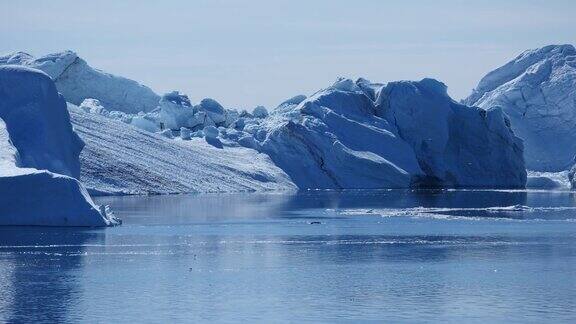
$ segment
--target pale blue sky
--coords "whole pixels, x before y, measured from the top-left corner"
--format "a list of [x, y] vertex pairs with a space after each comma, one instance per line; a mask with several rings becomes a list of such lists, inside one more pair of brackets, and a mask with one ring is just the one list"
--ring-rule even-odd
[[276, 0], [228, 1], [224, 0], [140, 1], [101, 0], [97, 1], [34, 1], [0, 0], [0, 53], [22, 50], [37, 55], [68, 49], [76, 51], [94, 67], [134, 79], [161, 93], [174, 89], [187, 93], [194, 102], [206, 97], [215, 98], [227, 107], [248, 108], [262, 104], [271, 108], [286, 98], [300, 93], [309, 94], [332, 83], [338, 76], [355, 78], [360, 76], [379, 82], [407, 79], [436, 78], [446, 83], [455, 100], [466, 96], [485, 73], [511, 59], [525, 49], [560, 43], [576, 43], [576, 1], [538, 1], [534, 0], [480, 1], [439, 0], [433, 1], [375, 1]]

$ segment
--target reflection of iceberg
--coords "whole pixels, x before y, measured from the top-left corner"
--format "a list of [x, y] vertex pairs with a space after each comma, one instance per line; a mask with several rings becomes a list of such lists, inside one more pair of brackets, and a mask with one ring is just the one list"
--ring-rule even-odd
[[0, 322], [17, 323], [28, 323], [37, 322], [41, 319], [49, 323], [64, 322], [69, 320], [67, 312], [80, 292], [80, 288], [74, 278], [75, 273], [82, 265], [82, 259], [87, 243], [103, 243], [103, 234], [60, 228], [0, 228], [0, 253], [9, 257], [3, 257], [0, 263], [0, 287], [2, 291], [0, 295]]
[[[181, 224], [200, 223], [218, 223], [224, 220], [229, 220], [230, 214], [239, 221], [249, 219], [261, 219], [274, 217], [287, 208], [287, 204], [291, 201], [293, 194], [289, 193], [283, 194], [268, 194], [252, 193], [248, 194], [199, 194], [177, 195], [137, 196], [106, 196], [97, 198], [97, 203], [111, 205], [122, 212], [123, 218], [133, 224], [143, 222], [147, 225], [159, 223]], [[146, 211], [146, 217], [141, 220], [142, 211]]]

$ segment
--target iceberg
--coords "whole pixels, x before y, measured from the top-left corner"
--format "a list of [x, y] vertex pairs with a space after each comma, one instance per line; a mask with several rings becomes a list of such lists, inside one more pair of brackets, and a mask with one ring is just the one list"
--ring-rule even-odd
[[528, 171], [528, 177], [526, 187], [527, 189], [548, 190], [569, 190], [571, 186], [569, 174], [569, 171], [565, 171], [557, 172], [550, 172]]
[[500, 109], [508, 116], [515, 134], [524, 140], [526, 167], [530, 170], [545, 172], [558, 172], [568, 170], [573, 165], [576, 152], [576, 49], [571, 45], [551, 45], [537, 49], [525, 51], [511, 61], [489, 73], [481, 79], [478, 85], [471, 95], [462, 102], [467, 104], [481, 107], [487, 110]]
[[106, 226], [118, 224], [119, 220], [106, 208], [96, 206], [85, 189], [77, 179], [80, 175], [79, 155], [84, 144], [72, 128], [64, 99], [56, 90], [54, 83], [48, 75], [38, 70], [19, 66], [1, 66], [0, 71], [0, 225], [84, 226]]
[[0, 57], [0, 65], [22, 65], [43, 71], [53, 79], [59, 92], [63, 95], [67, 102], [79, 105], [87, 98], [96, 99], [109, 110], [119, 111], [128, 113], [149, 112], [157, 107], [160, 97], [149, 88], [129, 79], [103, 72], [90, 66], [74, 52], [70, 51], [50, 54], [39, 58], [35, 58], [27, 53], [19, 52], [13, 53]]
[[305, 99], [301, 97], [284, 102], [265, 119], [245, 126], [243, 130], [254, 135], [257, 149], [269, 155], [276, 164], [287, 173], [300, 189], [325, 188], [382, 188], [445, 187], [524, 188], [526, 181], [522, 142], [514, 134], [502, 110], [494, 109], [487, 111], [481, 108], [465, 106], [454, 101], [447, 94], [445, 84], [428, 78], [418, 82], [408, 81], [393, 82], [386, 84], [374, 84], [362, 79], [355, 82], [349, 79], [340, 79], [335, 84]]
[[[377, 83], [364, 79], [342, 79], [308, 97], [301, 95], [290, 98], [271, 111], [263, 107], [256, 107], [252, 113], [223, 108], [216, 100], [208, 98], [194, 105], [186, 95], [174, 90], [160, 97], [138, 83], [92, 69], [72, 52], [63, 52], [36, 59], [25, 53], [17, 53], [0, 58], [0, 64], [18, 64], [37, 67], [50, 74], [68, 101], [73, 124], [87, 144], [80, 157], [83, 166], [80, 178], [93, 194], [177, 193], [186, 192], [313, 189], [448, 187], [453, 188], [524, 188], [527, 177], [524, 162], [522, 141], [515, 135], [503, 108], [493, 107], [486, 109], [457, 103], [448, 96], [445, 85], [433, 79]], [[75, 85], [64, 82], [66, 74]]]
[[[117, 119], [90, 113], [70, 103], [68, 108], [73, 126], [86, 144], [80, 155], [80, 159], [82, 166], [80, 179], [92, 195], [131, 194], [159, 194], [182, 193], [266, 191], [292, 191], [296, 188], [286, 173], [276, 166], [267, 155], [239, 145], [219, 148], [209, 144], [205, 138], [202, 130], [197, 131], [165, 129], [171, 135], [167, 138], [161, 134], [147, 131]], [[207, 137], [216, 137], [220, 131], [213, 126], [209, 126]]]

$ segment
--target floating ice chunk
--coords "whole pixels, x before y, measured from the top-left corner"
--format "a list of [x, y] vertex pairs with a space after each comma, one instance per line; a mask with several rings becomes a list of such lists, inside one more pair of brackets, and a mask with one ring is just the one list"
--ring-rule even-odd
[[50, 77], [39, 70], [16, 66], [0, 66], [0, 116], [7, 125], [10, 135], [10, 140], [19, 151], [19, 165], [66, 175], [78, 178], [80, 173], [80, 164], [78, 158], [84, 144], [72, 128], [64, 99], [58, 93]]
[[571, 187], [569, 177], [569, 171], [555, 172], [548, 172], [528, 171], [528, 178], [526, 188], [533, 189], [568, 189]]

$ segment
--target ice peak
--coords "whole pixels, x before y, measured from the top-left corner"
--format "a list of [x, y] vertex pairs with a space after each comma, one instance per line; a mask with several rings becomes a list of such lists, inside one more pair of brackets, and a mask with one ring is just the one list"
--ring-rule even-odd
[[300, 103], [307, 99], [307, 96], [303, 95], [297, 95], [295, 96], [290, 98], [284, 101], [280, 104], [279, 103], [278, 107], [288, 106], [301, 104]]
[[209, 111], [217, 111], [219, 112], [224, 110], [223, 106], [217, 101], [214, 99], [210, 98], [206, 98], [201, 100], [200, 105], [201, 106], [206, 110]]
[[26, 62], [33, 60], [33, 56], [25, 52], [19, 51], [17, 51], [0, 56], [0, 64], [15, 64], [20, 65], [25, 63]]
[[444, 96], [448, 96], [447, 91], [447, 86], [442, 82], [432, 78], [425, 78], [418, 82], [418, 83], [421, 87], [435, 94], [436, 94]]
[[362, 91], [356, 84], [353, 80], [346, 78], [340, 77], [328, 88], [331, 89], [352, 92]]

